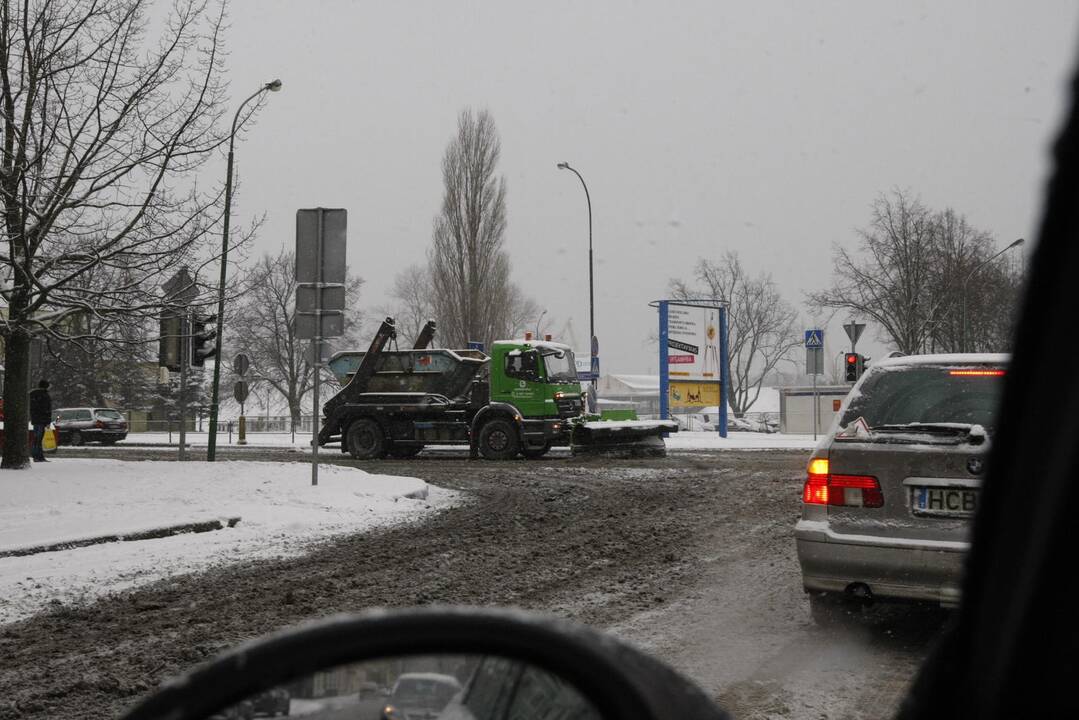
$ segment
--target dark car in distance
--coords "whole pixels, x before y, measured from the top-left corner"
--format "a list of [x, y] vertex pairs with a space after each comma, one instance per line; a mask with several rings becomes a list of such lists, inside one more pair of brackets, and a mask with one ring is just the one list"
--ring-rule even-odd
[[55, 427], [58, 445], [80, 446], [87, 442], [100, 442], [106, 444], [112, 444], [126, 438], [128, 430], [128, 423], [121, 413], [114, 409], [104, 408], [84, 407], [80, 408], [63, 408], [56, 411]]
[[289, 692], [284, 688], [272, 688], [253, 698], [252, 702], [254, 715], [259, 716], [275, 717], [279, 715], [286, 716], [290, 714], [291, 700]]

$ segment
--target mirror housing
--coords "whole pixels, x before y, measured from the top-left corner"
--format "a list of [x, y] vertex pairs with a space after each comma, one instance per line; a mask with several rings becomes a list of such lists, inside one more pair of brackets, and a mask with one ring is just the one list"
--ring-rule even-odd
[[604, 718], [720, 720], [728, 717], [696, 685], [667, 666], [611, 636], [559, 618], [511, 610], [437, 607], [396, 611], [372, 611], [357, 615], [334, 616], [243, 644], [182, 676], [167, 682], [124, 716], [128, 720], [203, 720], [214, 713], [262, 691], [329, 668], [386, 657], [446, 653], [496, 655], [527, 662], [560, 676], [590, 701]]

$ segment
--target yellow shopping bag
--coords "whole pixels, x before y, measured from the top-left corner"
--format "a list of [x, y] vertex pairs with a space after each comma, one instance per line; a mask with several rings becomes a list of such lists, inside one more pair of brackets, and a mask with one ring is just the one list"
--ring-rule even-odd
[[56, 433], [53, 427], [49, 426], [45, 431], [43, 436], [42, 445], [44, 451], [55, 451], [57, 447]]

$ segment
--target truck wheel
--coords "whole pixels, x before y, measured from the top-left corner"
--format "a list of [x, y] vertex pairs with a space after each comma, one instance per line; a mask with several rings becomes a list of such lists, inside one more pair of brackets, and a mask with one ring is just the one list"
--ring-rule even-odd
[[523, 446], [520, 453], [527, 459], [536, 459], [542, 457], [548, 453], [552, 446], [553, 445], [549, 442], [541, 446], [537, 447]]
[[495, 419], [488, 422], [481, 428], [478, 439], [479, 451], [484, 458], [490, 460], [511, 460], [517, 456], [520, 446], [517, 429], [511, 421], [500, 419]]
[[70, 435], [70, 444], [73, 446], [80, 446], [84, 444], [83, 437], [79, 431], [75, 430]]
[[371, 419], [362, 418], [352, 422], [347, 429], [346, 441], [349, 452], [354, 459], [376, 459], [385, 456], [385, 439], [380, 426]]

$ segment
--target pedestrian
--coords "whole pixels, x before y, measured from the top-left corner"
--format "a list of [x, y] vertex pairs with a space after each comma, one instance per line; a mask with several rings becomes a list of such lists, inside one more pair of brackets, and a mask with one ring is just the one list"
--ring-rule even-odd
[[52, 421], [52, 404], [48, 389], [50, 385], [49, 381], [41, 378], [37, 388], [30, 392], [30, 417], [33, 429], [32, 459], [37, 462], [47, 462], [43, 450], [43, 442], [44, 434], [48, 426]]

